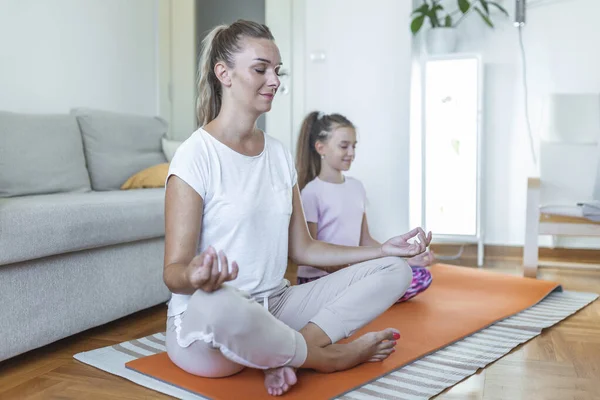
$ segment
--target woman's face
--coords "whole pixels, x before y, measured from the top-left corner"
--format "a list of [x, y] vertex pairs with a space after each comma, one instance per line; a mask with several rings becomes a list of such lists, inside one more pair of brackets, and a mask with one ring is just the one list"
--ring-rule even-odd
[[280, 85], [279, 72], [281, 65], [281, 57], [278, 48], [272, 40], [266, 39], [244, 38], [241, 42], [241, 51], [235, 54], [234, 66], [230, 71], [230, 93], [237, 103], [259, 114], [267, 112], [271, 109], [273, 99]]

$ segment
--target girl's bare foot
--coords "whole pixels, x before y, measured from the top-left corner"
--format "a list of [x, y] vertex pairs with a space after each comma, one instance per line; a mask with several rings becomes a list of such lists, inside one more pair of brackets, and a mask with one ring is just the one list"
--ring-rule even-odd
[[265, 377], [265, 386], [269, 394], [273, 396], [279, 396], [283, 394], [289, 390], [297, 381], [297, 379], [294, 368], [290, 367], [279, 367], [281, 368], [270, 369], [264, 371]]

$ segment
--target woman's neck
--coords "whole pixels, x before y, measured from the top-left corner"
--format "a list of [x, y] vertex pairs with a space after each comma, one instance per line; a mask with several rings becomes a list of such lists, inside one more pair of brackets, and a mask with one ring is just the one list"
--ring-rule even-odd
[[254, 114], [245, 113], [238, 109], [236, 110], [223, 104], [223, 105], [218, 115], [215, 119], [205, 126], [205, 130], [222, 140], [228, 143], [233, 143], [237, 144], [246, 142], [255, 138], [257, 133], [256, 124], [258, 116]]
[[256, 128], [257, 115], [249, 115], [241, 111], [234, 113], [232, 108], [222, 107], [217, 117], [212, 121], [204, 126], [203, 129], [216, 139], [236, 152], [246, 156], [253, 157], [260, 155], [264, 150], [266, 144], [264, 136], [261, 131]]
[[321, 170], [318, 176], [320, 180], [331, 183], [339, 184], [344, 183], [344, 177], [341, 171], [333, 168], [326, 164], [327, 163], [322, 162]]

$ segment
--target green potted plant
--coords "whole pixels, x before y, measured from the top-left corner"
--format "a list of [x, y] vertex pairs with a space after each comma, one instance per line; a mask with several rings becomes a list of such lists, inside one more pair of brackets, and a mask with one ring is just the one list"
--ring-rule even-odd
[[430, 22], [431, 28], [427, 31], [426, 38], [426, 44], [428, 52], [433, 54], [448, 53], [455, 51], [457, 43], [456, 27], [460, 25], [470, 14], [474, 13], [478, 14], [487, 26], [494, 28], [490, 13], [493, 8], [508, 16], [508, 13], [501, 5], [494, 1], [484, 0], [457, 0], [457, 6], [455, 10], [449, 11], [441, 4], [443, 0], [423, 0], [423, 3], [412, 11], [411, 32], [415, 35], [422, 29], [426, 20]]

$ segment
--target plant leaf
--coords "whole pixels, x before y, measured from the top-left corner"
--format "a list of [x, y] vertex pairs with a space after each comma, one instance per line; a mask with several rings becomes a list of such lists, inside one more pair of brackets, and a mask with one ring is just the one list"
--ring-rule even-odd
[[426, 15], [421, 15], [415, 18], [414, 18], [411, 24], [411, 30], [413, 34], [416, 34], [421, 28], [424, 22], [425, 16]]
[[484, 10], [486, 15], [489, 15], [489, 9], [487, 0], [480, 0], [480, 2]]
[[439, 27], [441, 26], [437, 15], [437, 11], [438, 9], [442, 9], [441, 7], [439, 8], [433, 7], [427, 14], [427, 15], [430, 19], [432, 27]]
[[492, 5], [496, 7], [497, 8], [508, 17], [509, 15], [509, 14], [505, 8], [504, 8], [499, 4], [495, 2], [488, 2], [489, 5]]
[[494, 26], [489, 18], [477, 7], [475, 7], [475, 11], [481, 16], [484, 21], [490, 28], [494, 28]]
[[425, 14], [428, 12], [429, 8], [428, 4], [422, 4], [422, 5], [414, 10], [411, 14], [411, 15], [418, 14]]
[[469, 1], [467, 0], [458, 0], [458, 3], [460, 11], [464, 14], [465, 13], [470, 9], [471, 5]]
[[448, 27], [452, 27], [452, 17], [449, 15], [448, 14], [445, 18], [445, 25], [443, 26], [450, 28]]

